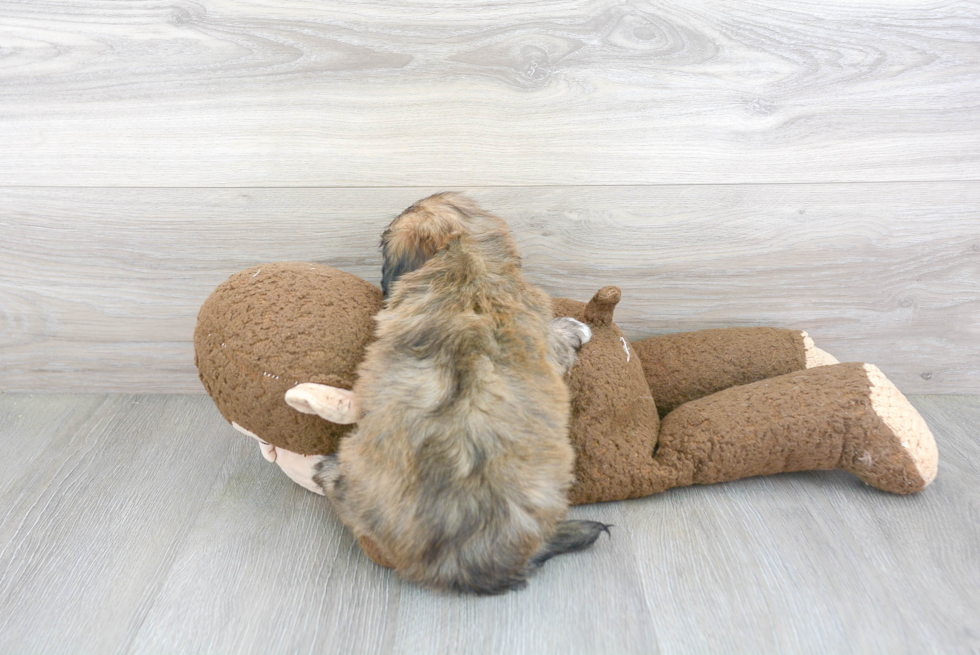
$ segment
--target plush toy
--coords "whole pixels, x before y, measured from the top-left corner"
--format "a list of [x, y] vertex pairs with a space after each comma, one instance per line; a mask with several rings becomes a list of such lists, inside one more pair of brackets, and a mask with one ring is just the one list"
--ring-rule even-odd
[[[570, 499], [575, 504], [639, 497], [686, 485], [706, 484], [782, 472], [842, 468], [875, 488], [898, 494], [922, 490], [937, 474], [937, 453], [934, 438], [918, 412], [874, 365], [857, 363], [841, 364], [815, 346], [804, 331], [763, 328], [733, 328], [653, 337], [631, 344], [611, 319], [621, 293], [614, 287], [604, 287], [587, 304], [565, 299], [554, 299], [555, 314], [575, 317], [591, 326], [594, 336], [582, 349], [569, 381], [573, 396], [570, 437], [577, 451], [576, 480]], [[317, 456], [331, 453], [356, 420], [356, 401], [350, 394], [359, 360], [373, 333], [373, 317], [382, 306], [380, 290], [357, 277], [329, 267], [304, 262], [260, 265], [234, 275], [215, 290], [201, 308], [195, 333], [196, 361], [202, 382], [225, 418], [241, 431], [259, 440], [264, 454], [304, 487], [320, 492], [310, 476]]]

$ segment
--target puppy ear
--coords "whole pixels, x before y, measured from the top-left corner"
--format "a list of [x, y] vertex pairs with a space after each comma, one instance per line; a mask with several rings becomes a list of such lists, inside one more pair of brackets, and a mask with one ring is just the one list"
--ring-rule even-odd
[[434, 253], [430, 253], [419, 247], [408, 246], [402, 242], [394, 243], [389, 239], [389, 230], [386, 230], [382, 238], [382, 254], [383, 258], [381, 283], [383, 294], [383, 298], [387, 299], [393, 285], [400, 277], [421, 267]]
[[382, 274], [382, 287], [384, 298], [388, 297], [393, 284], [401, 277], [421, 267], [452, 240], [461, 236], [464, 232], [459, 210], [438, 195], [416, 204], [393, 221], [383, 233], [381, 245], [383, 259]]

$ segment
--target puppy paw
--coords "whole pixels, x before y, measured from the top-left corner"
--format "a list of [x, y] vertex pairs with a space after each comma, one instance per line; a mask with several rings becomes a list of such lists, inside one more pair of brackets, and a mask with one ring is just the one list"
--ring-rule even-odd
[[332, 492], [341, 476], [338, 458], [334, 455], [320, 456], [315, 464], [311, 477], [314, 482], [329, 496]]
[[559, 317], [552, 320], [555, 331], [559, 334], [576, 350], [580, 349], [583, 345], [591, 340], [592, 332], [589, 326], [571, 317]]

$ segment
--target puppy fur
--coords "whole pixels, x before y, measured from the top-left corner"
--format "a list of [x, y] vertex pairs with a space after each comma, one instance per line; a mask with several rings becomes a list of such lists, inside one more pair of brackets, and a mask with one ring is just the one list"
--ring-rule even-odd
[[356, 430], [341, 443], [336, 457], [324, 458], [315, 477], [355, 535], [370, 537], [402, 577], [434, 588], [491, 594], [522, 586], [528, 574], [552, 556], [590, 546], [608, 526], [592, 521], [563, 521], [568, 506], [567, 492], [573, 481], [574, 452], [568, 438], [569, 392], [563, 377], [574, 363], [576, 350], [589, 338], [588, 327], [570, 318], [552, 319], [550, 298], [524, 280], [516, 247], [505, 222], [458, 194], [439, 194], [417, 202], [393, 221], [383, 234], [385, 308], [377, 315], [377, 339], [367, 350], [354, 390], [363, 411]]

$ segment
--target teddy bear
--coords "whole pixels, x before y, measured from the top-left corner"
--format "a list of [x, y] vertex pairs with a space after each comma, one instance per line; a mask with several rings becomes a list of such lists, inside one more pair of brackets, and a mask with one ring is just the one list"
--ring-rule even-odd
[[[844, 469], [878, 490], [900, 494], [922, 491], [936, 476], [938, 455], [934, 437], [919, 413], [875, 365], [839, 362], [815, 346], [805, 331], [771, 328], [729, 328], [651, 337], [631, 344], [612, 319], [621, 291], [612, 286], [600, 289], [587, 303], [563, 298], [553, 299], [554, 315], [575, 317], [592, 328], [592, 339], [583, 346], [568, 381], [572, 398], [570, 437], [576, 452], [576, 478], [569, 501], [578, 504], [643, 497], [673, 488], [792, 471]], [[383, 305], [379, 288], [351, 274], [320, 264], [285, 262], [257, 266], [235, 274], [217, 288], [201, 307], [195, 332], [195, 358], [201, 381], [222, 414], [236, 429], [258, 440], [263, 454], [300, 485], [322, 494], [312, 477], [318, 457], [332, 453], [357, 420], [357, 402], [351, 393], [358, 364], [373, 336], [373, 318]]]

